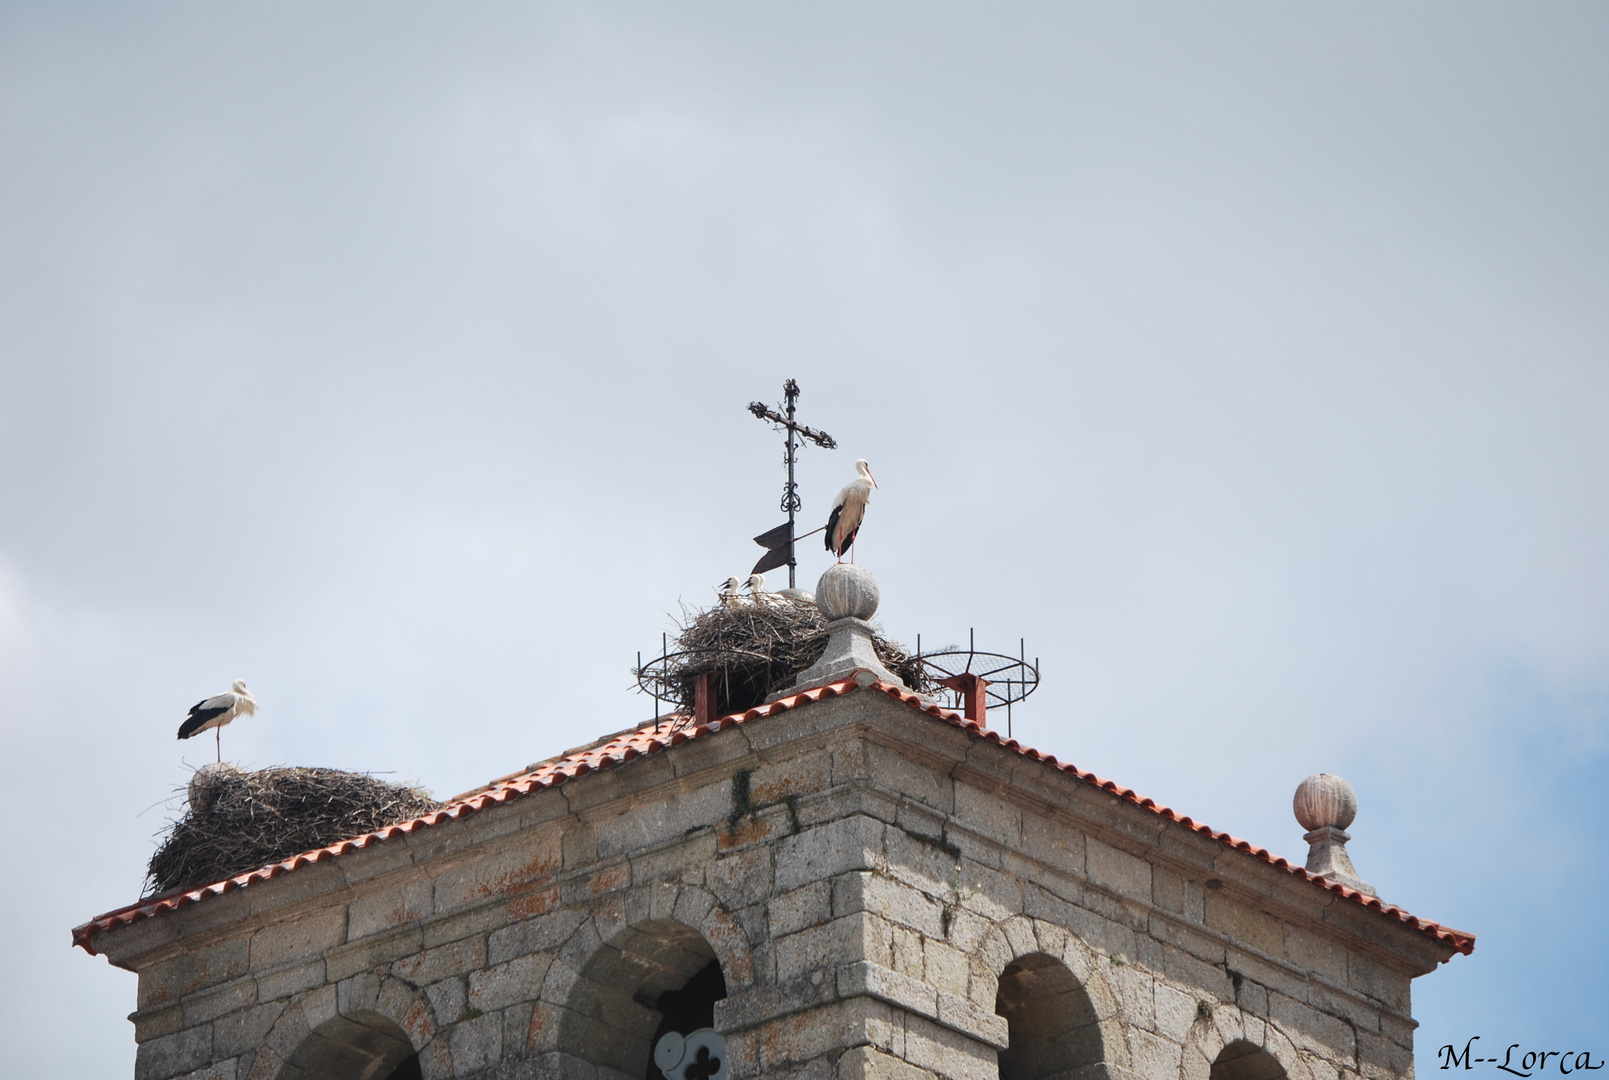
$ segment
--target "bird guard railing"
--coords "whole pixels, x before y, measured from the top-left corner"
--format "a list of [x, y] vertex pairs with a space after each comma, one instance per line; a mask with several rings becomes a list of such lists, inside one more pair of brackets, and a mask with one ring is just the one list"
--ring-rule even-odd
[[975, 631], [969, 629], [969, 647], [964, 650], [954, 647], [923, 653], [920, 634], [917, 640], [917, 657], [938, 689], [933, 692], [940, 704], [954, 709], [985, 728], [990, 708], [1006, 708], [1008, 737], [1012, 737], [1012, 705], [1023, 700], [1037, 689], [1040, 681], [1039, 657], [1030, 664], [1026, 659], [1024, 639], [1019, 639], [1019, 656], [976, 650]]
[[693, 718], [706, 721], [714, 708], [715, 686], [710, 682], [699, 684], [698, 679], [727, 679], [735, 661], [742, 659], [764, 662], [770, 658], [764, 653], [730, 645], [668, 652], [668, 640], [663, 634], [661, 655], [644, 661], [639, 651], [633, 672], [637, 690], [653, 699], [655, 716], [660, 717], [662, 702], [681, 710], [687, 708], [686, 696], [690, 685], [694, 692]]

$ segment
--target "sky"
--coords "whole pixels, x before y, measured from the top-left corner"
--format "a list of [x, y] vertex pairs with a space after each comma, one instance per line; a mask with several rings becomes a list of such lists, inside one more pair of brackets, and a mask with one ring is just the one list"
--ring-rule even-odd
[[[652, 715], [629, 676], [636, 656], [760, 554], [749, 538], [780, 522], [781, 439], [744, 409], [798, 378], [801, 418], [840, 444], [800, 451], [802, 513], [812, 528], [862, 456], [880, 481], [856, 555], [879, 579], [888, 634], [1039, 656], [1042, 688], [1012, 714], [1014, 736], [1298, 862], [1306, 855], [1290, 797], [1311, 772], [1345, 775], [1360, 797], [1350, 854], [1385, 900], [1478, 936], [1477, 947], [1414, 984], [1419, 1072], [1445, 1043], [1609, 1053], [1609, 936], [1602, 917], [1609, 851], [1609, 461], [1609, 9], [1588, 3], [671, 3], [159, 3], [0, 4], [0, 770], [12, 821], [0, 917], [0, 1077], [130, 1075], [135, 977], [69, 948], [69, 927], [137, 898], [152, 847], [211, 746], [172, 737], [190, 703], [246, 678], [262, 707], [222, 738], [232, 761], [370, 770], [450, 795]], [[800, 584], [811, 585], [829, 558], [806, 543]]]

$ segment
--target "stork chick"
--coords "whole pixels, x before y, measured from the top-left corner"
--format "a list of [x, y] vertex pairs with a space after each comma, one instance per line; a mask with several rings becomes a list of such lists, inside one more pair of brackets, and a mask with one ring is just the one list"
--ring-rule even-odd
[[764, 590], [765, 580], [763, 574], [751, 574], [746, 583], [752, 599], [756, 604], [770, 603], [770, 594]]

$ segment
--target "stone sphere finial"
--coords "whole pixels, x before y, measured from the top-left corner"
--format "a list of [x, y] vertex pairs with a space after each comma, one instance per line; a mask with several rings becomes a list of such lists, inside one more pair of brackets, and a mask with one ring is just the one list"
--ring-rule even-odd
[[188, 784], [187, 795], [188, 805], [193, 813], [210, 809], [220, 796], [227, 781], [240, 775], [240, 769], [229, 763], [207, 763], [194, 772]]
[[1309, 777], [1302, 782], [1296, 791], [1293, 802], [1294, 814], [1304, 829], [1310, 831], [1327, 827], [1345, 830], [1356, 818], [1358, 806], [1355, 791], [1345, 779], [1331, 774], [1321, 773]]
[[816, 602], [823, 615], [830, 621], [850, 617], [866, 620], [871, 618], [878, 608], [880, 597], [878, 586], [871, 572], [857, 565], [839, 563], [828, 568], [819, 581], [815, 593]]
[[827, 622], [828, 640], [819, 660], [797, 676], [792, 687], [769, 695], [769, 701], [810, 688], [853, 677], [860, 686], [881, 682], [894, 686], [905, 686], [900, 677], [887, 669], [878, 657], [872, 629], [868, 621], [877, 611], [880, 597], [876, 580], [868, 570], [853, 564], [834, 564], [822, 575], [815, 591], [815, 602]]

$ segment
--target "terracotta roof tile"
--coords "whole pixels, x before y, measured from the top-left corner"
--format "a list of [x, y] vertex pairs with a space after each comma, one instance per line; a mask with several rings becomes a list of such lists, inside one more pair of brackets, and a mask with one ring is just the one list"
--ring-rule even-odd
[[[73, 942], [94, 956], [94, 938], [97, 933], [167, 912], [311, 865], [449, 821], [674, 746], [823, 699], [847, 694], [860, 688], [852, 677], [695, 727], [686, 716], [665, 716], [651, 725], [627, 730], [502, 778], [457, 797], [432, 813], [214, 883], [137, 902], [93, 919], [73, 930]], [[929, 702], [899, 686], [876, 682], [866, 688], [884, 693], [918, 711], [1060, 771], [1143, 808], [1428, 935], [1466, 955], [1473, 951], [1475, 935], [1415, 917], [1402, 909], [1317, 875], [1232, 835], [1216, 831], [1109, 780], [1021, 744]]]

